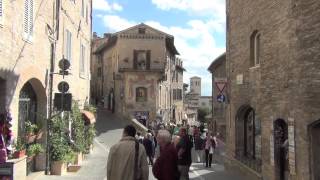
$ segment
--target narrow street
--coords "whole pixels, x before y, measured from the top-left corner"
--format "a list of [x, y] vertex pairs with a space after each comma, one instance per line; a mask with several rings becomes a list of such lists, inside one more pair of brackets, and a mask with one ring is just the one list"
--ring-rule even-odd
[[[120, 140], [122, 134], [123, 128], [128, 122], [120, 119], [107, 111], [103, 110], [99, 110], [96, 125], [97, 132], [97, 136], [95, 140], [93, 152], [89, 155], [85, 159], [80, 170], [76, 173], [68, 173], [63, 176], [56, 176], [34, 175], [28, 178], [29, 180], [33, 179], [40, 180], [56, 180], [60, 179], [69, 180], [106, 180], [106, 169], [108, 152], [109, 148]], [[202, 163], [193, 163], [191, 168], [190, 175], [190, 179], [193, 180], [220, 179], [218, 180], [246, 180], [238, 175], [233, 174], [225, 171], [223, 165], [219, 164], [213, 164], [212, 168], [205, 168]], [[150, 168], [150, 173], [149, 180], [155, 180], [154, 176], [153, 178], [151, 167]]]

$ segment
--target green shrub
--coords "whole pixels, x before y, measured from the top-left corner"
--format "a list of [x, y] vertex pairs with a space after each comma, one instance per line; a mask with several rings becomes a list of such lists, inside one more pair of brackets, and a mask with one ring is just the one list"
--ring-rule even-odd
[[20, 137], [19, 138], [18, 136], [17, 141], [14, 145], [15, 149], [15, 151], [20, 151], [26, 149], [25, 143], [24, 143]]
[[94, 124], [89, 124], [91, 125], [87, 126], [85, 135], [86, 139], [85, 148], [85, 153], [89, 153], [90, 151], [90, 147], [93, 143], [94, 139], [96, 135], [96, 130]]
[[33, 144], [32, 144], [28, 146], [27, 151], [27, 156], [29, 156], [29, 157], [34, 155], [38, 155], [39, 153], [43, 153], [44, 151], [44, 149], [41, 144], [37, 143]]
[[25, 124], [25, 130], [26, 134], [35, 134], [38, 130], [38, 126], [37, 125], [30, 122], [31, 121], [26, 121]]
[[85, 145], [86, 141], [85, 136], [85, 127], [83, 118], [77, 102], [74, 102], [73, 105], [71, 114], [72, 126], [72, 138], [74, 141], [74, 148], [73, 146], [74, 151], [79, 152], [84, 152], [85, 150]]

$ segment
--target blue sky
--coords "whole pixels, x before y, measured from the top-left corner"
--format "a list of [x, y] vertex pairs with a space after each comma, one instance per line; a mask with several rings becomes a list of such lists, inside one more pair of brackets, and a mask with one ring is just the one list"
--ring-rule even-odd
[[97, 32], [100, 36], [106, 32], [116, 32], [122, 30], [140, 23], [144, 23], [169, 34], [175, 36], [175, 44], [184, 62], [184, 66], [187, 71], [184, 74], [184, 82], [189, 84], [189, 78], [193, 76], [198, 76], [202, 78], [202, 95], [211, 95], [211, 75], [207, 70], [208, 67], [215, 58], [222, 54], [225, 50], [225, 0], [93, 0], [93, 31]]

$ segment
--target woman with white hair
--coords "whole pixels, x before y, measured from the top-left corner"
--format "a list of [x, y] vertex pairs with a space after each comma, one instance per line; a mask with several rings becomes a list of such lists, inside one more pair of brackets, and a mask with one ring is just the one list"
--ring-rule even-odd
[[160, 155], [156, 160], [152, 169], [154, 176], [159, 180], [175, 180], [179, 179], [180, 174], [179, 176], [178, 166], [177, 161], [178, 163], [178, 156], [175, 147], [171, 141], [171, 134], [166, 130], [159, 130], [158, 133], [157, 137], [157, 141], [160, 147]]

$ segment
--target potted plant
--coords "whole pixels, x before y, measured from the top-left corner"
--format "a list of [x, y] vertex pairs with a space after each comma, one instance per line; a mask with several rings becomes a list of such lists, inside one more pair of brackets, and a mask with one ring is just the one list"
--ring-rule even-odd
[[82, 114], [80, 110], [77, 102], [74, 102], [72, 109], [71, 115], [72, 121], [72, 138], [74, 141], [72, 148], [77, 154], [75, 161], [75, 164], [79, 165], [82, 163], [83, 157], [83, 153], [81, 153], [85, 151], [85, 127], [84, 122], [82, 116]]
[[17, 138], [17, 142], [14, 144], [15, 150], [14, 155], [13, 153], [13, 158], [20, 158], [25, 156], [26, 152], [25, 144], [22, 140], [21, 138]]
[[43, 128], [43, 124], [44, 120], [39, 120], [41, 121], [37, 122], [36, 136], [36, 140], [40, 140], [43, 136], [44, 131]]
[[30, 122], [31, 121], [27, 121], [26, 120], [25, 125], [26, 141], [28, 144], [34, 142], [36, 138], [36, 133], [38, 130], [38, 129], [37, 125]]
[[34, 156], [38, 155], [39, 153], [43, 153], [44, 151], [44, 149], [41, 144], [37, 143], [29, 145], [29, 147], [27, 149], [27, 154], [28, 158], [27, 161], [31, 161], [32, 160]]
[[51, 141], [50, 155], [51, 157], [51, 174], [54, 175], [61, 175], [65, 173], [67, 168], [67, 164], [70, 160], [70, 153], [72, 153], [72, 151], [67, 141], [68, 137], [66, 133], [65, 134], [66, 130], [65, 128], [67, 123], [66, 119], [57, 116], [57, 117], [53, 118], [51, 123], [52, 127], [52, 134], [50, 139]]

